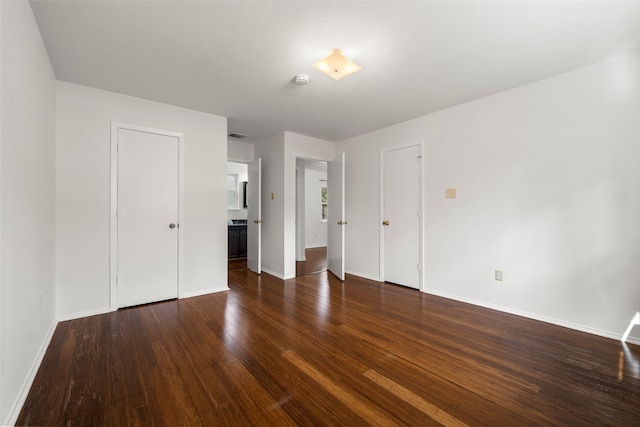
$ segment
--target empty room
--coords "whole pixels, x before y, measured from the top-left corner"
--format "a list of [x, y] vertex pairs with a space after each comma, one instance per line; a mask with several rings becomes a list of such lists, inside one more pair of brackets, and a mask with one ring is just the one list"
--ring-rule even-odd
[[88, 1], [0, 0], [0, 425], [380, 426], [639, 425], [640, 415], [640, 1]]

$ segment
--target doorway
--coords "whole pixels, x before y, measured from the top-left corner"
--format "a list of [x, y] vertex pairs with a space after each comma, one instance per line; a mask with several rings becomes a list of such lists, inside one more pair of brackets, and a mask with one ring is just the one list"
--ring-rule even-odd
[[327, 162], [307, 159], [297, 158], [296, 163], [296, 277], [326, 271], [327, 267], [327, 239], [328, 197]]
[[120, 308], [175, 298], [179, 298], [180, 264], [182, 252], [182, 238], [179, 228], [182, 216], [183, 173], [182, 164], [183, 134], [149, 128], [112, 122], [111, 143], [111, 280], [110, 304], [112, 311]]
[[256, 158], [250, 163], [227, 161], [227, 170], [228, 254], [228, 271], [248, 269], [257, 274], [261, 274], [261, 244], [262, 222], [261, 204], [262, 158]]
[[228, 257], [228, 271], [245, 269], [247, 265], [247, 196], [246, 191], [248, 179], [248, 165], [245, 163], [227, 161], [227, 193], [226, 197], [227, 203]]

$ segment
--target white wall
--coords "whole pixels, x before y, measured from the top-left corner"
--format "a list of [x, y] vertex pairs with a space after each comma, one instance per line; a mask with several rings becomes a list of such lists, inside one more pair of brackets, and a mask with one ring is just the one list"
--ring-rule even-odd
[[284, 194], [284, 231], [283, 235], [284, 241], [284, 249], [282, 262], [284, 266], [284, 278], [294, 278], [296, 273], [295, 256], [296, 228], [295, 224], [296, 176], [296, 158], [301, 158], [328, 161], [333, 160], [336, 154], [336, 147], [335, 143], [305, 136], [289, 132], [284, 132], [284, 180], [283, 184]]
[[253, 143], [249, 143], [233, 140], [227, 140], [227, 157], [229, 161], [244, 163], [250, 163], [254, 160], [255, 154], [255, 147]]
[[[263, 159], [262, 174], [262, 215], [264, 222], [262, 229], [262, 264], [263, 270], [278, 277], [286, 279], [295, 277], [295, 268], [296, 228], [295, 224], [296, 206], [296, 158], [303, 158], [327, 161], [332, 160], [335, 156], [335, 143], [288, 132], [284, 132], [276, 135], [269, 139], [255, 145], [255, 156]], [[271, 200], [271, 192], [275, 196]]]
[[238, 175], [239, 209], [227, 209], [227, 215], [229, 219], [247, 219], [247, 215], [248, 213], [246, 208], [243, 208], [244, 204], [243, 193], [243, 186], [242, 181], [246, 182], [248, 179], [248, 167], [246, 163], [227, 162], [227, 174], [234, 174]]
[[29, 4], [25, 2], [0, 2], [1, 52], [1, 99], [0, 180], [1, 184], [0, 241], [0, 425], [9, 425], [15, 422], [55, 326], [54, 257], [55, 242], [54, 201], [55, 179], [54, 165], [55, 137], [55, 77]]
[[[283, 279], [284, 263], [283, 259], [284, 245], [283, 237], [284, 231], [284, 197], [283, 193], [284, 185], [284, 134], [280, 133], [262, 142], [255, 145], [255, 158], [262, 157], [262, 197], [261, 202], [263, 223], [262, 228], [262, 270]], [[273, 192], [273, 199], [270, 197]]]
[[[601, 63], [344, 141], [337, 148], [347, 153], [347, 270], [364, 276], [379, 277], [379, 149], [424, 139], [425, 252], [424, 271], [425, 291], [532, 317], [618, 339], [640, 307], [640, 221], [640, 171], [638, 167], [640, 131], [640, 53]], [[448, 187], [458, 188], [458, 199], [446, 200], [443, 194]], [[504, 270], [504, 282], [496, 282], [493, 277], [496, 269]], [[630, 334], [636, 342], [640, 340], [638, 327]]]
[[180, 289], [186, 297], [227, 289], [227, 227], [226, 192], [227, 150], [226, 118], [59, 81], [57, 85], [56, 230], [57, 235], [56, 256], [56, 283], [59, 317], [64, 319], [109, 311], [110, 139], [110, 122], [114, 121], [184, 133], [184, 222], [179, 229], [184, 235], [183, 281]]
[[310, 248], [323, 247], [327, 245], [327, 222], [322, 220], [321, 188], [327, 186], [327, 172], [309, 169], [305, 169], [305, 244], [306, 248]]

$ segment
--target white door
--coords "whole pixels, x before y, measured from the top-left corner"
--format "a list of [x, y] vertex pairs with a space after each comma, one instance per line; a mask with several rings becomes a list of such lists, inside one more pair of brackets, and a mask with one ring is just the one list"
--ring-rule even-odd
[[345, 226], [347, 223], [345, 220], [345, 154], [341, 153], [337, 158], [332, 161], [328, 162], [327, 175], [327, 204], [328, 208], [327, 231], [327, 237], [328, 241], [327, 248], [328, 270], [341, 280], [345, 280], [345, 262], [344, 258], [345, 246]]
[[385, 281], [418, 289], [420, 274], [420, 173], [420, 147], [417, 145], [404, 148], [383, 152], [383, 212], [382, 217], [384, 261], [383, 268], [383, 277]]
[[[306, 246], [305, 225], [306, 206], [305, 183], [305, 167], [296, 167], [296, 223], [295, 221], [296, 229], [296, 261], [306, 261], [306, 255], [305, 250]], [[296, 159], [297, 163], [300, 159]]]
[[261, 205], [261, 158], [258, 158], [248, 165], [248, 173], [247, 196], [248, 201], [247, 242], [247, 267], [252, 271], [259, 274], [261, 273], [261, 230], [262, 226]]
[[117, 167], [117, 307], [124, 307], [175, 298], [178, 296], [178, 205], [179, 193], [178, 170], [179, 142], [178, 137], [147, 132], [118, 128]]

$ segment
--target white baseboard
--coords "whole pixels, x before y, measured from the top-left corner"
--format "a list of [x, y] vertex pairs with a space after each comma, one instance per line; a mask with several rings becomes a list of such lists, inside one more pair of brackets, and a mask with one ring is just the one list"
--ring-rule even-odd
[[108, 313], [112, 311], [110, 307], [102, 307], [104, 308], [93, 309], [79, 312], [62, 314], [58, 314], [58, 321], [60, 322], [64, 321], [71, 320], [97, 315]]
[[628, 337], [626, 341], [626, 342], [631, 344], [638, 345], [640, 346], [640, 338]]
[[23, 405], [26, 399], [47, 349], [50, 343], [58, 323], [58, 321], [53, 320], [36, 356], [17, 397], [10, 409], [8, 417], [2, 425], [11, 426], [15, 425]]
[[283, 280], [285, 280], [285, 279], [284, 275], [274, 272], [270, 270], [266, 269], [263, 268], [262, 271], [263, 272], [271, 275]]
[[312, 249], [316, 248], [327, 247], [327, 246], [326, 242], [325, 244], [314, 244], [307, 246], [305, 246], [305, 249]]
[[364, 278], [370, 280], [378, 282], [384, 282], [377, 276], [373, 276], [366, 274], [353, 271], [349, 270], [345, 270], [345, 273], [348, 274]]
[[212, 288], [195, 292], [185, 293], [182, 295], [181, 299], [194, 297], [206, 295], [221, 292], [228, 291], [230, 287], [226, 286], [225, 287], [217, 288]]
[[[447, 293], [428, 289], [423, 292], [430, 294], [490, 309], [531, 319], [541, 321], [547, 323], [590, 334], [620, 341], [622, 337], [622, 334], [591, 327], [546, 316], [507, 307], [473, 299], [461, 297], [457, 295]], [[628, 337], [627, 342], [640, 345], [640, 340], [633, 337]]]

